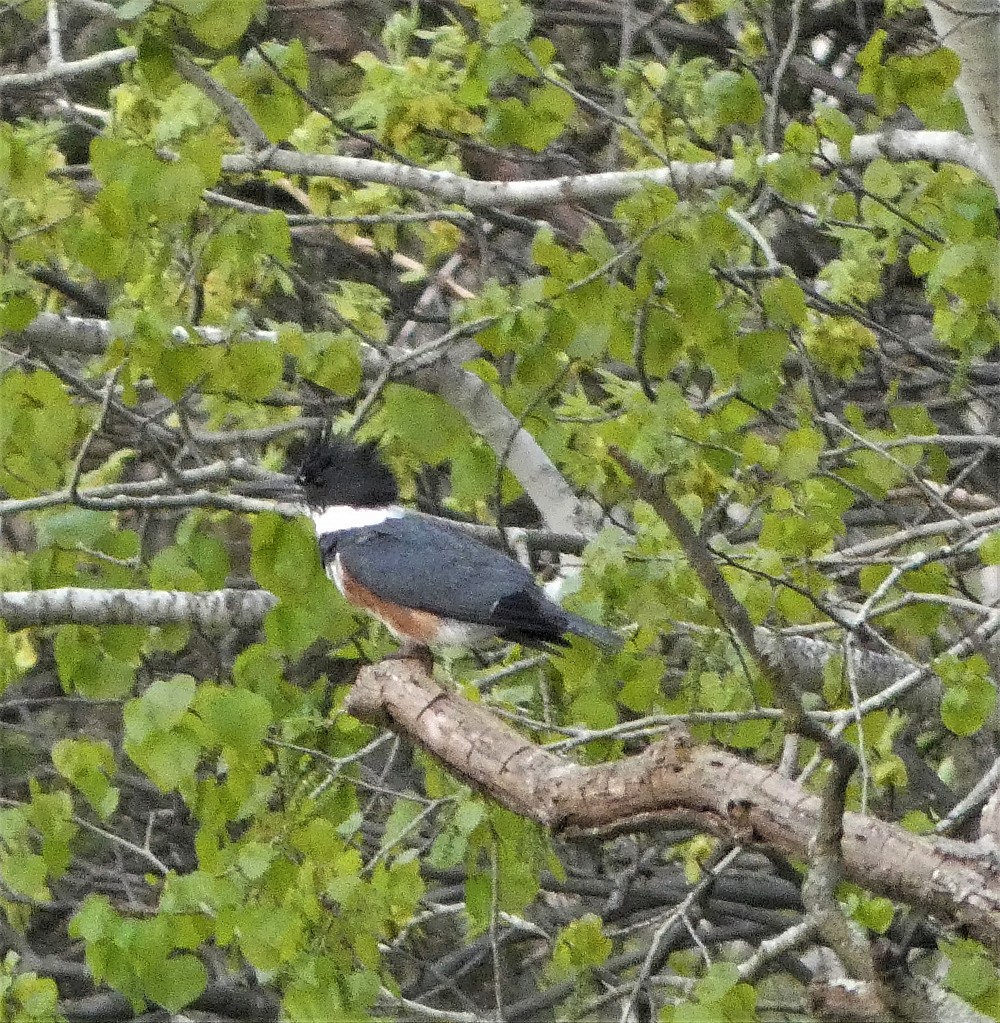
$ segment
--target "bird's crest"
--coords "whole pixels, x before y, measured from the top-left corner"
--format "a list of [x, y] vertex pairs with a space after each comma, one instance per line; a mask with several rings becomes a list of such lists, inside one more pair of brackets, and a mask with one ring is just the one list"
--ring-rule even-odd
[[396, 480], [381, 458], [376, 442], [360, 442], [345, 436], [325, 431], [310, 436], [289, 451], [289, 464], [310, 505], [320, 507], [335, 505], [348, 505], [356, 507], [378, 507], [393, 504], [398, 501], [399, 493]]

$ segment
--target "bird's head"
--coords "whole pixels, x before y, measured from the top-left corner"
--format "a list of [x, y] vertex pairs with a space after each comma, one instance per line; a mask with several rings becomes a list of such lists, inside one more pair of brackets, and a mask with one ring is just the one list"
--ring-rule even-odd
[[290, 452], [289, 461], [309, 508], [323, 508], [337, 505], [359, 508], [377, 508], [396, 504], [400, 497], [396, 479], [380, 457], [377, 444], [359, 442], [344, 436], [325, 434], [311, 436], [296, 451]]

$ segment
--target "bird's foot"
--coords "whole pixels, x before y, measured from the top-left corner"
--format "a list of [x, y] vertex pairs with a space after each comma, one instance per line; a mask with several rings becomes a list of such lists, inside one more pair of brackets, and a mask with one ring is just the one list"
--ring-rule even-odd
[[428, 675], [433, 674], [434, 662], [433, 656], [429, 647], [422, 644], [410, 642], [404, 642], [397, 651], [383, 656], [383, 660], [416, 660]]

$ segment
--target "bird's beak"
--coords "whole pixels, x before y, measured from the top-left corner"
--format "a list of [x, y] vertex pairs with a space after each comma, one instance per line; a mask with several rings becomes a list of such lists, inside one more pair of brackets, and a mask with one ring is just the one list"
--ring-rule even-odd
[[270, 478], [247, 481], [234, 482], [232, 488], [233, 492], [247, 497], [264, 500], [269, 499], [285, 503], [304, 503], [304, 494], [302, 488], [293, 476], [280, 473], [272, 473]]

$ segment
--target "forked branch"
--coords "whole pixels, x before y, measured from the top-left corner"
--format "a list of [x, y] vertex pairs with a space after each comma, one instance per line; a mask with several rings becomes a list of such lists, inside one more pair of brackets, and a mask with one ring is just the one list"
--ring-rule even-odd
[[[434, 754], [454, 775], [518, 814], [571, 837], [600, 836], [683, 824], [744, 845], [769, 849], [797, 859], [806, 859], [820, 819], [821, 800], [778, 772], [750, 762], [714, 746], [693, 744], [682, 728], [640, 754], [612, 763], [586, 766], [561, 758], [503, 724], [485, 707], [441, 688], [416, 661], [390, 660], [362, 669], [345, 705], [359, 719], [382, 722]], [[972, 843], [925, 839], [879, 819], [855, 813], [844, 814], [843, 863], [846, 877], [871, 891], [922, 907], [966, 929], [995, 952], [1000, 952], [1000, 868], [988, 848]]]

